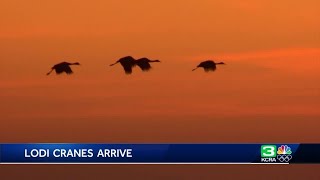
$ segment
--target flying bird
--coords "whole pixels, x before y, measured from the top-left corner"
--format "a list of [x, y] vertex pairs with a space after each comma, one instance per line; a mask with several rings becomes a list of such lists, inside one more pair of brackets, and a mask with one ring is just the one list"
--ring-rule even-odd
[[208, 72], [211, 71], [215, 71], [216, 69], [216, 65], [225, 64], [224, 62], [215, 63], [215, 62], [211, 60], [206, 60], [208, 61], [204, 61], [199, 64], [196, 68], [191, 71], [193, 71], [200, 67], [204, 68], [204, 71]]
[[80, 65], [80, 63], [78, 62], [72, 63], [66, 62], [62, 62], [60, 63], [55, 65], [51, 68], [50, 72], [47, 73], [47, 75], [50, 75], [53, 70], [55, 70], [56, 74], [60, 74], [64, 72], [69, 75], [73, 73], [72, 68], [71, 70], [70, 65]]
[[141, 59], [137, 59], [135, 62], [135, 64], [139, 66], [142, 71], [148, 71], [152, 68], [150, 64], [150, 63], [155, 62], [161, 62], [158, 60], [150, 60], [147, 58], [139, 58]]
[[120, 58], [119, 60], [112, 64], [109, 65], [112, 66], [118, 63], [120, 63], [122, 66], [126, 74], [130, 74], [132, 73], [132, 69], [135, 65], [135, 60], [134, 58], [130, 56], [125, 56], [127, 57]]

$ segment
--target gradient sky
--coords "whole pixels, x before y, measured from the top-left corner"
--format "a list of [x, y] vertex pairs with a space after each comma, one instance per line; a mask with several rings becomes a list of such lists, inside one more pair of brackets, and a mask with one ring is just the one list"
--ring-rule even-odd
[[[143, 124], [151, 120], [155, 122], [187, 119], [193, 123], [202, 118], [210, 120], [203, 127], [220, 126], [213, 121], [231, 117], [230, 123], [250, 119], [271, 120], [278, 121], [299, 117], [305, 119], [320, 119], [320, 1], [316, 0], [294, 1], [290, 0], [184, 0], [156, 1], [138, 0], [134, 1], [98, 0], [85, 1], [73, 0], [31, 0], [27, 1], [9, 0], [0, 0], [0, 110], [2, 125], [0, 131], [0, 137], [6, 137], [21, 133], [20, 137], [34, 131], [44, 133], [42, 129], [49, 123], [53, 130], [59, 128], [50, 122], [59, 120], [69, 128], [74, 127], [72, 123], [79, 120], [76, 127], [79, 131], [89, 124], [93, 132], [102, 123], [107, 126], [114, 118], [124, 123], [139, 121], [142, 128], [161, 131], [155, 125]], [[143, 73], [137, 68], [131, 76], [126, 76], [120, 66], [107, 66], [126, 55], [162, 60], [148, 73]], [[75, 73], [71, 76], [45, 76], [52, 65], [65, 60], [71, 62], [80, 62], [82, 66], [73, 68]], [[218, 67], [215, 73], [205, 73], [201, 70], [190, 72], [199, 62], [207, 59], [223, 61], [228, 65]], [[311, 121], [309, 127], [320, 126], [316, 122]], [[14, 139], [0, 139], [4, 141], [11, 140], [19, 140], [19, 136]], [[177, 123], [172, 122], [173, 127], [180, 127]], [[148, 131], [140, 136], [153, 134]], [[23, 130], [27, 126], [32, 130]], [[208, 133], [214, 129], [207, 128]], [[165, 127], [169, 124], [161, 124]], [[189, 129], [193, 126], [191, 122]]]

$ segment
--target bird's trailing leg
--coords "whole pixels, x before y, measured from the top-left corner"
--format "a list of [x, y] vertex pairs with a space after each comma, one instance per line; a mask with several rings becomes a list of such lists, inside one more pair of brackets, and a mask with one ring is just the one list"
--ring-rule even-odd
[[117, 62], [119, 61], [116, 62], [112, 64], [109, 65], [112, 66], [120, 62]]
[[193, 71], [194, 71], [199, 67], [197, 67], [192, 70]]
[[48, 75], [52, 74], [51, 73], [54, 69], [53, 68], [46, 74]]

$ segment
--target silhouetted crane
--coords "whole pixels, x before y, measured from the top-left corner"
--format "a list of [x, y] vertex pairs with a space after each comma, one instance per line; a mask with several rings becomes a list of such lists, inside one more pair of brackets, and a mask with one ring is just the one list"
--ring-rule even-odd
[[143, 71], [148, 71], [152, 68], [151, 67], [150, 63], [153, 62], [161, 62], [158, 60], [150, 60], [147, 58], [141, 58], [137, 60], [136, 59], [135, 64], [138, 65], [141, 69]]
[[204, 61], [199, 64], [196, 68], [191, 71], [193, 71], [200, 67], [204, 68], [204, 72], [205, 71], [207, 72], [216, 70], [216, 65], [222, 64], [226, 64], [223, 62], [215, 63], [215, 62], [211, 60], [206, 60], [208, 61]]
[[126, 57], [121, 58], [116, 62], [114, 64], [110, 64], [110, 66], [112, 66], [118, 63], [120, 63], [122, 66], [126, 74], [130, 74], [132, 73], [132, 69], [135, 65], [135, 60], [134, 58], [130, 56], [126, 56]]
[[81, 64], [77, 62], [73, 63], [66, 62], [62, 62], [58, 64], [57, 64], [52, 67], [50, 72], [47, 73], [47, 75], [50, 75], [53, 70], [55, 70], [56, 74], [60, 74], [64, 72], [69, 75], [73, 73], [72, 68], [71, 70], [70, 65], [79, 65]]

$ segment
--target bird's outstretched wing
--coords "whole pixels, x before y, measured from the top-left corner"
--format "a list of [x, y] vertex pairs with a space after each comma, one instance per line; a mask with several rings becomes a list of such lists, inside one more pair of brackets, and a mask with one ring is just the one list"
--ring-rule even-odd
[[130, 74], [132, 73], [132, 69], [135, 65], [135, 60], [134, 58], [130, 56], [125, 56], [127, 57], [120, 58], [117, 62], [110, 65], [111, 66], [116, 65], [114, 64], [120, 63], [124, 70], [126, 74]]
[[64, 64], [60, 64], [55, 66], [54, 67], [54, 68], [57, 74], [60, 74], [64, 72], [68, 74], [72, 74], [73, 72], [69, 65]]
[[126, 74], [131, 74], [132, 73], [132, 69], [133, 65], [132, 64], [124, 63], [120, 62]]
[[71, 68], [69, 67], [71, 66], [66, 66], [64, 71], [68, 74], [72, 74], [73, 72]]
[[206, 72], [215, 71], [216, 69], [215, 65], [214, 67], [205, 67], [204, 70]]
[[205, 72], [214, 71], [216, 70], [216, 66], [214, 62], [210, 60], [206, 60], [208, 61], [201, 62], [197, 67], [203, 67]]
[[151, 69], [151, 65], [147, 62], [143, 61], [138, 61], [136, 64], [140, 67], [142, 71], [149, 71]]

